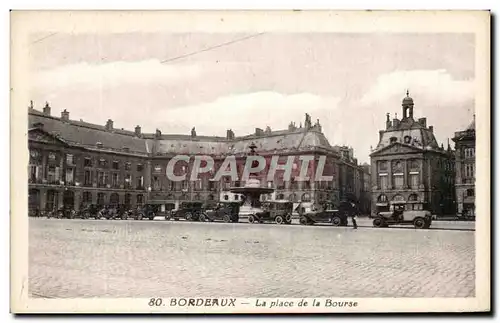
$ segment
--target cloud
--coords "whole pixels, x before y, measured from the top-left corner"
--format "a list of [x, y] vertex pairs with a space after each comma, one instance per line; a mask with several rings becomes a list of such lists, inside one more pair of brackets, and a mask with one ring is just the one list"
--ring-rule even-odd
[[407, 88], [410, 92], [410, 96], [418, 97], [420, 101], [427, 101], [446, 105], [460, 103], [474, 98], [474, 82], [471, 80], [455, 80], [450, 73], [443, 69], [437, 70], [423, 70], [397, 71], [381, 75], [377, 78], [376, 82], [362, 98], [361, 103], [365, 105], [371, 104], [382, 103], [395, 97], [402, 99]]
[[44, 89], [51, 88], [60, 88], [76, 86], [83, 86], [87, 88], [94, 88], [113, 87], [128, 83], [139, 83], [143, 84], [152, 83], [161, 83], [177, 81], [183, 79], [196, 79], [202, 76], [203, 71], [198, 65], [171, 65], [163, 64], [157, 59], [134, 62], [115, 61], [110, 63], [96, 64], [81, 63], [61, 66], [53, 69], [37, 72], [35, 82], [36, 86]]
[[237, 135], [244, 135], [253, 133], [257, 127], [264, 129], [269, 126], [273, 129], [286, 129], [290, 121], [295, 121], [297, 125], [304, 120], [305, 113], [310, 113], [313, 119], [318, 118], [323, 122], [325, 117], [329, 116], [338, 107], [339, 99], [334, 97], [324, 97], [308, 93], [291, 94], [289, 95], [269, 91], [265, 92], [257, 92], [238, 95], [233, 95], [222, 97], [212, 102], [197, 105], [185, 106], [166, 110], [157, 116], [157, 120], [164, 120], [157, 125], [170, 130], [176, 129], [185, 133], [195, 125], [199, 135], [225, 135], [226, 129], [232, 129]]

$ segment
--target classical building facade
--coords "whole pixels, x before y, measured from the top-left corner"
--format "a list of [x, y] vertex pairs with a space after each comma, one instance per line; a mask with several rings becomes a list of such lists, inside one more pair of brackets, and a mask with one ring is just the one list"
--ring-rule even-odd
[[475, 116], [474, 119], [466, 129], [461, 131], [455, 132], [453, 140], [455, 143], [455, 159], [456, 179], [455, 184], [456, 190], [457, 212], [458, 216], [466, 215], [475, 216], [475, 134]]
[[427, 126], [426, 118], [414, 119], [414, 102], [407, 91], [407, 95], [402, 102], [402, 117], [391, 120], [388, 112], [385, 129], [379, 131], [379, 142], [371, 154], [372, 192], [372, 213], [376, 210], [377, 206], [382, 207], [391, 201], [404, 201], [409, 202], [406, 207], [413, 209], [428, 208], [434, 215], [455, 214], [454, 183], [454, 153], [448, 143], [448, 148], [444, 149], [443, 145], [439, 146], [435, 138], [433, 126]]
[[[133, 207], [152, 201], [177, 202], [187, 200], [225, 200], [242, 198], [229, 193], [229, 187], [244, 185], [241, 181], [232, 181], [230, 177], [223, 177], [218, 181], [210, 180], [228, 155], [235, 156], [240, 177], [250, 145], [254, 144], [259, 155], [265, 157], [268, 166], [272, 157], [278, 154], [280, 164], [286, 163], [288, 156], [295, 156], [292, 173], [295, 177], [300, 170], [298, 160], [300, 155], [310, 155], [313, 159], [308, 168], [309, 182], [284, 181], [283, 172], [277, 171], [273, 180], [264, 179], [263, 184], [275, 188], [275, 192], [270, 196], [263, 196], [263, 199], [286, 199], [294, 202], [305, 201], [337, 201], [347, 199], [359, 201], [364, 182], [351, 148], [331, 146], [323, 134], [319, 120], [313, 124], [307, 114], [303, 127], [290, 123], [288, 129], [273, 131], [268, 127], [264, 130], [257, 127], [254, 134], [238, 137], [229, 129], [225, 137], [197, 135], [195, 128], [187, 135], [162, 134], [159, 130], [152, 134], [142, 132], [139, 125], [132, 131], [115, 128], [111, 119], [104, 126], [70, 119], [69, 112], [64, 110], [59, 117], [51, 115], [51, 107], [47, 103], [41, 112], [29, 106], [28, 148], [30, 153], [29, 172], [29, 207], [44, 210], [52, 210], [66, 205], [77, 210], [87, 204], [125, 204]], [[204, 155], [212, 157], [215, 162], [214, 172], [200, 174], [198, 181], [170, 181], [166, 174], [166, 166], [173, 157], [181, 154], [191, 156]], [[332, 181], [315, 181], [315, 171], [321, 156], [327, 156], [323, 176], [332, 176]], [[174, 171], [176, 175], [190, 172], [193, 163], [176, 162]], [[267, 175], [268, 167], [261, 172]]]

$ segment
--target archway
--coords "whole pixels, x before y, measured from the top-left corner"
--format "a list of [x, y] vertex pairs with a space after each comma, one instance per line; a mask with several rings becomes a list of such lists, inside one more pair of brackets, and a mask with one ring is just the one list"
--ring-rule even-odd
[[28, 202], [29, 212], [35, 212], [40, 209], [40, 191], [37, 189], [30, 189], [29, 192], [29, 197], [28, 195], [29, 200]]
[[74, 192], [70, 190], [66, 190], [63, 194], [63, 207], [66, 209], [74, 209], [74, 203], [75, 199]]
[[387, 201], [387, 196], [384, 194], [382, 194], [378, 196], [377, 201], [379, 203], [386, 203]]
[[48, 190], [47, 193], [47, 198], [45, 207], [46, 211], [54, 211], [56, 210], [59, 196], [59, 192], [58, 192], [54, 190]]
[[404, 202], [405, 200], [403, 196], [399, 194], [395, 195], [392, 199], [392, 201], [399, 202]]
[[408, 197], [408, 201], [414, 201], [412, 202], [418, 201], [418, 195], [416, 194], [412, 194]]
[[131, 195], [130, 193], [126, 193], [124, 196], [124, 203], [126, 206], [130, 206], [131, 204]]
[[310, 202], [311, 199], [309, 193], [304, 193], [303, 195], [302, 193], [301, 200], [303, 202]]
[[119, 195], [117, 193], [113, 193], [110, 195], [110, 199], [109, 204], [116, 207], [117, 205], [118, 207], [119, 201]]
[[105, 202], [105, 197], [104, 193], [100, 192], [97, 195], [97, 205], [101, 207], [104, 206]]

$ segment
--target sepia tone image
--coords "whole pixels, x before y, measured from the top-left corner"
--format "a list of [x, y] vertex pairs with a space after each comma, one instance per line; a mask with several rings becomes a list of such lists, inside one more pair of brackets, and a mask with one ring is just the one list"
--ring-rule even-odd
[[277, 30], [208, 32], [183, 30], [109, 32], [31, 31], [26, 42], [28, 82], [23, 106], [11, 108], [26, 111], [27, 183], [28, 246], [27, 293], [31, 299], [122, 298], [168, 299], [265, 298], [475, 298], [477, 294], [477, 224], [491, 215], [476, 211], [476, 114], [488, 107], [477, 107], [477, 40], [475, 32], [353, 32], [331, 31], [286, 32]]

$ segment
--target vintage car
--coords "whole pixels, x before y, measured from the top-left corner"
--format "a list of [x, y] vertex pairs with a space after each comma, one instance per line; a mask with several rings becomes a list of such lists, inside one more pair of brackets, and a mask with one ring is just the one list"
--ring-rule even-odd
[[377, 203], [376, 215], [373, 220], [373, 227], [387, 227], [390, 225], [412, 225], [417, 229], [425, 229], [430, 227], [432, 223], [432, 213], [426, 209], [427, 204], [402, 201], [394, 201], [387, 203]]
[[165, 218], [165, 220], [171, 220], [172, 218], [172, 211], [176, 209], [176, 205], [174, 202], [162, 201], [150, 201], [150, 205], [155, 205], [155, 216], [160, 216]]
[[300, 224], [307, 225], [311, 225], [317, 223], [330, 223], [334, 226], [347, 226], [348, 222], [348, 217], [358, 215], [359, 211], [353, 202], [341, 201], [337, 208], [333, 203], [326, 203], [322, 205], [317, 205], [310, 202], [303, 202], [298, 205], [299, 220]]
[[147, 203], [142, 206], [138, 206], [135, 213], [135, 219], [137, 220], [141, 220], [144, 218], [146, 218], [150, 220], [154, 220], [155, 217], [159, 215], [160, 205], [156, 204]]
[[79, 214], [78, 214], [80, 218], [85, 219], [93, 218], [97, 218], [99, 212], [101, 208], [100, 208], [95, 204], [89, 204], [87, 205], [82, 205], [80, 208]]
[[285, 200], [276, 200], [272, 201], [263, 202], [261, 206], [264, 212], [258, 213], [254, 215], [249, 217], [248, 221], [251, 223], [255, 223], [274, 222], [278, 224], [292, 224], [292, 219], [293, 203], [289, 201]]
[[231, 222], [236, 223], [239, 221], [239, 211], [240, 203], [236, 202], [209, 202], [204, 204], [201, 212], [198, 218], [200, 222], [221, 220], [227, 223]]
[[67, 206], [63, 206], [63, 207], [53, 211], [48, 212], [47, 214], [47, 218], [51, 218], [51, 217], [59, 219], [67, 218], [68, 219], [74, 219], [76, 216], [76, 211], [71, 207]]
[[173, 219], [177, 220], [183, 218], [189, 221], [197, 221], [202, 211], [202, 208], [204, 203], [200, 201], [188, 201], [184, 202], [181, 202], [178, 208], [171, 211], [170, 215]]

